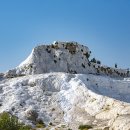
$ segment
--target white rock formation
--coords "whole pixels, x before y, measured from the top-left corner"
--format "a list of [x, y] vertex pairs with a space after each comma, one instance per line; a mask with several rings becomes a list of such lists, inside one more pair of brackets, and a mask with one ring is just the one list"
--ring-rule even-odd
[[[75, 42], [56, 42], [52, 45], [42, 45], [34, 48], [30, 56], [22, 63], [16, 68], [7, 72], [0, 80], [0, 113], [6, 111], [11, 113], [16, 116], [22, 121], [27, 124], [35, 126], [35, 122], [40, 119], [44, 121], [47, 126], [49, 130], [54, 130], [54, 128], [61, 130], [64, 128], [58, 128], [65, 125], [64, 130], [68, 130], [69, 127], [74, 130], [78, 130], [79, 125], [83, 124], [92, 126], [92, 129], [129, 130], [130, 128], [130, 78], [120, 79], [111, 77], [123, 77], [128, 76], [128, 72], [125, 70], [111, 68], [103, 66], [90, 62], [88, 58], [90, 54], [90, 52], [88, 48], [84, 46], [80, 45]], [[53, 126], [47, 125], [52, 122]]]
[[[95, 76], [90, 74], [86, 75], [82, 74], [76, 74], [54, 73], [43, 74], [33, 75], [10, 79], [1, 81], [0, 84], [0, 112], [7, 111], [17, 116], [21, 120], [26, 123], [33, 123], [34, 119], [42, 119], [48, 125], [50, 121], [56, 126], [60, 124], [64, 124], [70, 128], [76, 130], [80, 124], [85, 124], [93, 126], [93, 129], [100, 128], [108, 127], [110, 128], [114, 128], [114, 130], [126, 130], [130, 129], [130, 115], [129, 117], [130, 111], [130, 81], [126, 79], [127, 80], [118, 80], [102, 76]], [[33, 112], [32, 116], [28, 114]]]
[[12, 70], [9, 70], [5, 75], [5, 77], [13, 77], [26, 75], [33, 74], [39, 74], [53, 72], [63, 72], [77, 74], [75, 73], [88, 74], [88, 73], [95, 74], [108, 75], [112, 77], [126, 77], [130, 74], [125, 70], [112, 68], [105, 66], [101, 66], [100, 64], [94, 63], [89, 61], [90, 51], [88, 48], [88, 47], [81, 45], [76, 42], [55, 42], [51, 45], [43, 45], [35, 47], [29, 57], [16, 68]]

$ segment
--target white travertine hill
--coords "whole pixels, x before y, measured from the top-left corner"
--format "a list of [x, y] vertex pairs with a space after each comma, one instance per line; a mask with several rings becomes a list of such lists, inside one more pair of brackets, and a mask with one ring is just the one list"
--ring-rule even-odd
[[[35, 47], [29, 57], [17, 67], [14, 69], [10, 70], [4, 74], [0, 72], [0, 113], [4, 112], [8, 112], [16, 117], [25, 124], [29, 124], [37, 130], [79, 130], [79, 125], [86, 125], [92, 129], [90, 130], [130, 130], [130, 84], [129, 71], [121, 69], [113, 68], [99, 64], [99, 63], [90, 61], [89, 57], [91, 52], [86, 46], [81, 45], [76, 42], [55, 42], [51, 45], [43, 45]], [[36, 128], [39, 121], [45, 122], [46, 128]]]
[[106, 66], [102, 66], [99, 64], [89, 61], [89, 57], [91, 53], [91, 52], [87, 46], [81, 45], [76, 42], [57, 42], [57, 41], [50, 45], [42, 45], [35, 47], [29, 57], [16, 68], [12, 70], [10, 70], [5, 74], [7, 78], [8, 77], [13, 77], [26, 75], [35, 74], [39, 74], [53, 72], [61, 72], [77, 74], [77, 73], [84, 74], [89, 74], [87, 73], [102, 75], [108, 75], [112, 77], [127, 77], [129, 74], [127, 70], [118, 69], [112, 68]]
[[18, 69], [23, 72], [29, 74], [35, 74], [51, 72], [64, 72], [71, 73], [69, 72], [76, 73], [88, 73], [89, 69], [82, 67], [82, 63], [85, 66], [87, 66], [88, 62], [88, 57], [86, 56], [90, 55], [90, 52], [88, 48], [79, 44], [75, 42], [66, 43], [68, 42], [54, 42], [54, 44], [50, 45], [44, 45], [38, 46], [35, 48], [33, 50], [31, 54], [24, 62], [19, 65]]
[[[46, 124], [46, 128], [42, 129], [35, 129], [38, 130], [69, 130], [70, 127], [73, 130], [78, 130], [79, 125], [87, 125], [92, 126], [92, 130], [130, 130], [130, 79], [126, 78], [125, 80], [119, 80], [104, 76], [95, 75], [89, 74], [72, 74], [62, 73], [56, 72], [58, 73], [51, 73], [31, 75], [13, 78], [8, 79], [0, 81], [0, 113], [5, 111], [10, 113], [15, 116], [23, 122], [30, 125], [35, 126], [38, 120], [42, 120]], [[53, 125], [49, 125], [51, 121]], [[63, 128], [62, 126], [66, 126]]]

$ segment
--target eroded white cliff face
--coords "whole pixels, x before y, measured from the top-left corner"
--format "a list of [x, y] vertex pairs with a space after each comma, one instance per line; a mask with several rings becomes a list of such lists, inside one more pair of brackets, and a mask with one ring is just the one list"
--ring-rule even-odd
[[[69, 43], [65, 42], [55, 42], [54, 44], [50, 45], [42, 45], [35, 48], [33, 50], [31, 54], [17, 69], [18, 70], [24, 73], [31, 74], [35, 74], [51, 72], [55, 72], [80, 73], [88, 73], [89, 69], [87, 68], [88, 61], [88, 57], [85, 55], [90, 55], [90, 52], [88, 48], [84, 46], [77, 44], [79, 43], [73, 42]], [[87, 67], [83, 67], [83, 66], [83, 65]]]
[[26, 75], [35, 74], [39, 74], [53, 72], [61, 72], [77, 74], [89, 74], [87, 73], [102, 75], [107, 75], [113, 77], [126, 77], [130, 74], [126, 72], [128, 71], [127, 70], [111, 68], [112, 67], [103, 66], [99, 64], [91, 62], [89, 59], [90, 53], [91, 53], [88, 47], [81, 45], [76, 42], [55, 42], [51, 45], [43, 45], [35, 47], [32, 51], [29, 57], [24, 61], [17, 67], [15, 69], [11, 70], [6, 73], [6, 77], [13, 77]]

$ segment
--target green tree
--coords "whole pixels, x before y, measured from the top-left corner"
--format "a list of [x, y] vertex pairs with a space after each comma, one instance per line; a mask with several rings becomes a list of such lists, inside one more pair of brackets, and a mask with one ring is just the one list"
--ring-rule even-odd
[[26, 126], [23, 124], [18, 122], [18, 119], [14, 116], [13, 116], [6, 112], [3, 112], [0, 116], [0, 130], [28, 130], [32, 129], [28, 126]]

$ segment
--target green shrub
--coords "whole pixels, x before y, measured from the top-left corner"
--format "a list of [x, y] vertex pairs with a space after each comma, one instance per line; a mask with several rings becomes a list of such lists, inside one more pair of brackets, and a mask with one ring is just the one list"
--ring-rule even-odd
[[29, 126], [22, 126], [18, 129], [21, 130], [31, 130], [31, 127]]
[[85, 55], [88, 60], [90, 56], [91, 55], [87, 52], [83, 54]]
[[48, 124], [52, 126], [54, 124], [51, 122]]
[[14, 116], [13, 116], [6, 112], [5, 112], [1, 114], [0, 117], [0, 130], [29, 130], [32, 129], [28, 126], [26, 126], [23, 124], [18, 122], [18, 119]]
[[97, 62], [95, 58], [91, 59], [91, 62], [96, 63]]
[[52, 111], [55, 111], [55, 108], [52, 108]]
[[35, 122], [37, 122], [36, 125], [37, 128], [45, 128], [46, 126], [44, 122], [43, 123], [42, 119], [39, 119]]
[[55, 61], [54, 59], [54, 63], [57, 63], [56, 59]]
[[97, 64], [101, 64], [101, 61], [97, 60]]
[[92, 126], [88, 125], [80, 125], [78, 129], [83, 130], [85, 130], [93, 128]]
[[40, 123], [36, 124], [36, 127], [39, 128], [45, 128], [45, 124], [38, 124]]

